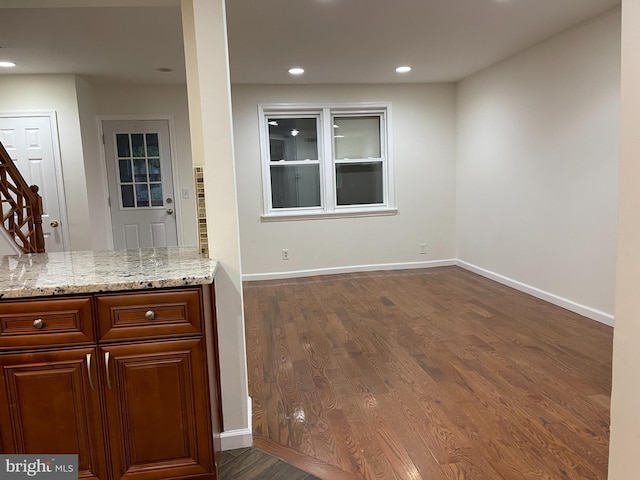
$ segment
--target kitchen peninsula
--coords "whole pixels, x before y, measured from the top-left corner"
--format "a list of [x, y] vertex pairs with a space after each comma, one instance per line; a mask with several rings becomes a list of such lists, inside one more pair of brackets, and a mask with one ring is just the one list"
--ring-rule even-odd
[[104, 252], [74, 252], [0, 256], [0, 453], [79, 454], [79, 477], [100, 480], [153, 480], [181, 478], [216, 480], [216, 460], [221, 426], [218, 355], [213, 282], [218, 262], [200, 255], [195, 247], [174, 247]]

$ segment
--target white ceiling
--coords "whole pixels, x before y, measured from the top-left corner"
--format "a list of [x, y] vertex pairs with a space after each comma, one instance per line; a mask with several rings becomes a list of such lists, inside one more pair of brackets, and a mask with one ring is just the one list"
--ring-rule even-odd
[[[232, 83], [376, 83], [457, 81], [500, 60], [619, 5], [621, 0], [227, 0], [229, 46]], [[73, 73], [86, 75], [96, 82], [181, 83], [185, 80], [180, 12], [178, 0], [0, 0], [0, 60], [12, 60], [19, 66], [1, 74], [36, 73]], [[302, 77], [292, 77], [286, 72], [290, 66], [302, 66], [307, 70]], [[393, 71], [400, 64], [411, 64], [413, 72], [400, 76]], [[8, 8], [27, 5], [33, 7], [61, 5], [69, 8]], [[161, 73], [155, 70], [160, 67], [172, 68], [175, 72]]]
[[[234, 82], [254, 83], [256, 78], [265, 83], [279, 83], [291, 81], [287, 72], [289, 66], [300, 65], [307, 69], [303, 80], [293, 80], [317, 83], [382, 83], [402, 81], [415, 82], [456, 81], [494, 63], [618, 5], [618, 0], [289, 0], [233, 0], [227, 2], [231, 65]], [[399, 77], [393, 69], [400, 64], [410, 64], [414, 69], [410, 74]]]
[[[74, 73], [84, 75], [97, 82], [160, 83], [185, 83], [185, 74], [180, 7], [110, 7], [106, 8], [34, 8], [0, 9], [0, 60], [11, 60], [18, 66], [6, 72], [13, 74]], [[155, 70], [162, 67], [175, 69], [169, 73], [162, 73]]]

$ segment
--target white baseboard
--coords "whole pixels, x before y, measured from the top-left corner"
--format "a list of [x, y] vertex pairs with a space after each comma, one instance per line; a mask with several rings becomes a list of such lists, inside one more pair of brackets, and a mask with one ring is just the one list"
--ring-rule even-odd
[[548, 302], [609, 326], [614, 326], [614, 319], [613, 315], [575, 302], [488, 270], [458, 259], [447, 259], [431, 261], [349, 266], [281, 272], [250, 274], [242, 275], [243, 281], [273, 280], [306, 277], [310, 276], [387, 270], [397, 270], [430, 268], [456, 265], [460, 267]]
[[251, 429], [247, 428], [247, 429], [232, 430], [227, 432], [222, 432], [220, 437], [221, 439], [221, 447], [222, 451], [231, 450], [240, 448], [251, 447], [253, 444], [253, 438]]
[[220, 436], [221, 442], [221, 450], [223, 451], [241, 448], [250, 447], [253, 445], [252, 427], [252, 401], [251, 397], [248, 397], [247, 428], [233, 430], [222, 432]]
[[460, 267], [505, 285], [571, 311], [578, 314], [609, 326], [614, 326], [614, 315], [586, 306], [577, 303], [559, 296], [490, 271], [458, 259], [456, 263]]
[[336, 274], [388, 270], [398, 270], [430, 268], [456, 265], [457, 259], [446, 259], [442, 260], [415, 262], [395, 263], [371, 265], [363, 265], [302, 270], [283, 272], [248, 274], [242, 275], [243, 281], [274, 280], [307, 277], [311, 276]]

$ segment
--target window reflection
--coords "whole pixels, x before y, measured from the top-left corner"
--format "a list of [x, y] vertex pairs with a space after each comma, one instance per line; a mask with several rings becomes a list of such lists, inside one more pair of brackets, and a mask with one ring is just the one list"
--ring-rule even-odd
[[284, 165], [271, 167], [271, 182], [272, 200], [273, 208], [282, 208], [315, 207], [320, 206], [320, 186], [319, 165], [299, 166], [288, 166]]
[[336, 164], [337, 198], [337, 205], [350, 205], [379, 204], [383, 203], [383, 186], [382, 163]]
[[138, 133], [126, 134], [116, 134], [116, 140], [118, 160], [118, 176], [120, 185], [121, 201], [122, 208], [155, 207], [164, 206], [162, 181], [161, 162], [159, 155], [159, 136], [155, 133], [148, 134]]
[[270, 158], [272, 162], [282, 161], [317, 160], [318, 156], [317, 129], [317, 118], [268, 118], [269, 136]]

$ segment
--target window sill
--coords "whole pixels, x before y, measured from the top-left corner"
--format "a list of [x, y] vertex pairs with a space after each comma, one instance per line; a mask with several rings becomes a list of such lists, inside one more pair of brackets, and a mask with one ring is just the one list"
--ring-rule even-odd
[[263, 215], [261, 217], [261, 222], [295, 221], [300, 220], [325, 219], [345, 218], [366, 217], [389, 216], [396, 215], [398, 212], [397, 208], [379, 208], [381, 209], [361, 210], [339, 211], [323, 213], [287, 213]]

